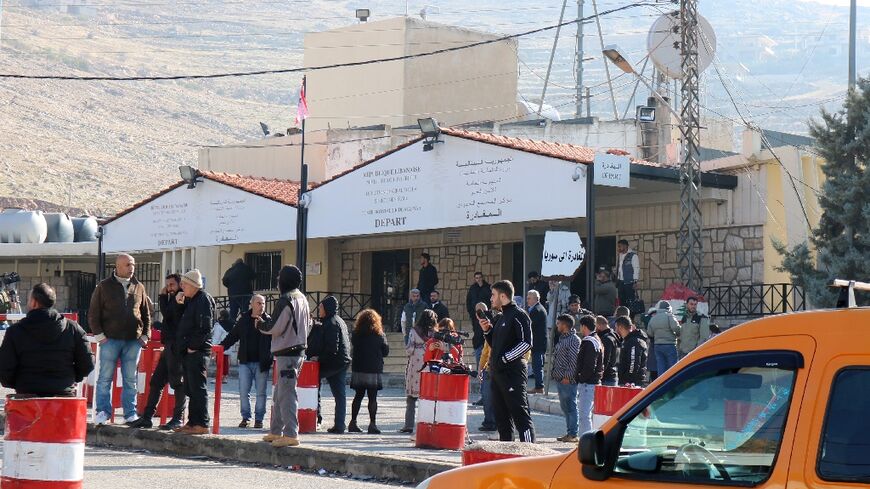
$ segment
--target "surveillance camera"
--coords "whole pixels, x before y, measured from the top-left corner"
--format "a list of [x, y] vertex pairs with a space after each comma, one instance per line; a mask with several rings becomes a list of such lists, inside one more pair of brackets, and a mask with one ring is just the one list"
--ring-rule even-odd
[[574, 172], [572, 176], [572, 180], [575, 182], [579, 181], [582, 175], [582, 168], [579, 164], [577, 167], [576, 165]]

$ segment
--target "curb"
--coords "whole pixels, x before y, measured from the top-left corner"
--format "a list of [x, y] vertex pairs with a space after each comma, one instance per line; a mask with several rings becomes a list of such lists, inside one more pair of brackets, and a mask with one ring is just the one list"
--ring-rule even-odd
[[562, 412], [558, 398], [553, 398], [542, 395], [529, 395], [529, 404], [531, 409], [535, 411], [547, 414], [562, 416], [564, 416], [563, 412]]
[[377, 455], [366, 452], [333, 448], [327, 449], [309, 446], [302, 446], [277, 449], [264, 442], [253, 442], [209, 435], [193, 436], [147, 430], [138, 430], [121, 427], [88, 425], [87, 440], [88, 445], [137, 449], [176, 456], [201, 456], [244, 463], [269, 465], [286, 467], [298, 466], [303, 470], [317, 470], [324, 467], [330, 471], [356, 476], [366, 476], [381, 479], [418, 483], [436, 474], [458, 467], [458, 464], [427, 462], [395, 456]]
[[[461, 465], [442, 462], [424, 462], [416, 459], [335, 448], [328, 449], [310, 446], [302, 446], [277, 449], [266, 443], [241, 440], [212, 435], [190, 436], [158, 431], [133, 429], [115, 426], [97, 426], [88, 423], [86, 443], [91, 446], [109, 447], [142, 450], [165, 455], [186, 457], [197, 456], [242, 463], [285, 467], [298, 466], [301, 470], [312, 471], [325, 468], [329, 471], [357, 477], [361, 476], [416, 484], [436, 474], [459, 467]], [[5, 414], [0, 414], [0, 428], [5, 427]]]

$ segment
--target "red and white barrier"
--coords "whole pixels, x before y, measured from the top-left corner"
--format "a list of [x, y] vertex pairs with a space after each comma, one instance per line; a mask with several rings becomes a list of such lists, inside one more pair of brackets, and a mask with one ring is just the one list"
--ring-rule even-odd
[[611, 416], [617, 412], [644, 389], [636, 387], [609, 386], [597, 385], [595, 390], [593, 412], [593, 429], [599, 429]]
[[416, 447], [458, 450], [465, 446], [469, 379], [468, 375], [436, 374], [422, 371], [421, 376], [418, 416], [415, 443]]
[[315, 433], [317, 429], [317, 402], [320, 377], [319, 362], [313, 361], [305, 361], [302, 366], [297, 384], [299, 433]]
[[87, 401], [83, 398], [40, 398], [18, 399], [9, 395], [5, 404], [6, 417], [2, 477], [0, 485], [3, 489], [34, 488], [61, 489], [82, 488], [87, 416]]

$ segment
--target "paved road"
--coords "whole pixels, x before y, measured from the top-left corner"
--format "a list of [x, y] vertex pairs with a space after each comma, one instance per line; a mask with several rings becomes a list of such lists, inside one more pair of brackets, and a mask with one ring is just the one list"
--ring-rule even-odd
[[279, 487], [283, 489], [369, 489], [389, 488], [397, 486], [379, 483], [358, 481], [327, 475], [323, 476], [291, 471], [286, 469], [262, 468], [210, 461], [157, 456], [143, 453], [116, 451], [87, 447], [85, 458], [84, 487], [88, 489], [108, 488], [117, 489], [163, 489], [167, 487], [182, 487], [186, 489], [238, 489], [242, 487]]

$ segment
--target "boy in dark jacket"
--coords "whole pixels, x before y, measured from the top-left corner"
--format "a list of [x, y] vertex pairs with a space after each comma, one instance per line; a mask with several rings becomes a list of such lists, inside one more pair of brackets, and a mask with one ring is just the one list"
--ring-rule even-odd
[[576, 379], [578, 383], [579, 435], [592, 430], [592, 414], [594, 403], [595, 388], [601, 381], [603, 373], [604, 354], [602, 345], [595, 333], [596, 324], [594, 315], [587, 315], [580, 319], [580, 330], [582, 338], [577, 363]]
[[636, 328], [628, 317], [617, 317], [616, 322], [617, 333], [623, 338], [623, 342], [620, 355], [619, 370], [619, 380], [622, 385], [631, 385], [640, 386], [644, 385], [647, 373], [648, 339], [643, 331]]
[[[347, 370], [351, 362], [350, 353], [350, 342], [346, 324], [338, 314], [338, 300], [333, 296], [328, 296], [318, 305], [318, 315], [321, 324], [314, 323], [308, 337], [306, 356], [313, 361], [318, 361], [320, 369], [320, 379], [327, 381], [336, 403], [333, 428], [326, 429], [329, 433], [338, 434], [345, 432], [346, 402], [346, 384]], [[318, 421], [320, 421], [320, 391], [318, 387]]]
[[226, 350], [238, 342], [240, 345], [238, 351], [239, 373], [239, 390], [242, 420], [239, 425], [240, 428], [247, 428], [251, 419], [250, 392], [252, 384], [256, 383], [256, 401], [254, 415], [254, 428], [258, 429], [263, 428], [263, 421], [266, 411], [268, 374], [272, 363], [271, 348], [271, 339], [267, 336], [260, 333], [257, 327], [257, 323], [271, 321], [270, 316], [265, 313], [265, 297], [259, 294], [253, 296], [250, 302], [250, 308], [241, 314], [234, 326], [229, 332], [220, 345]]
[[604, 351], [602, 384], [606, 386], [618, 386], [618, 366], [620, 354], [621, 340], [614, 331], [610, 329], [608, 321], [604, 316], [596, 316], [596, 335], [602, 344]]
[[76, 396], [76, 383], [80, 382], [93, 370], [94, 365], [84, 331], [78, 324], [65, 318], [53, 309], [56, 298], [54, 290], [48, 284], [40, 283], [33, 287], [28, 304], [29, 311], [24, 319], [10, 327], [6, 332], [0, 350], [0, 382], [5, 387], [15, 389], [16, 394], [39, 397]]

